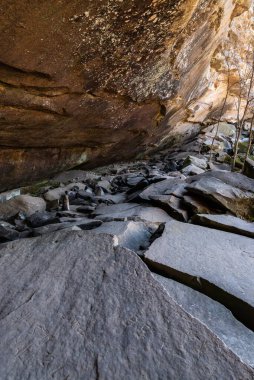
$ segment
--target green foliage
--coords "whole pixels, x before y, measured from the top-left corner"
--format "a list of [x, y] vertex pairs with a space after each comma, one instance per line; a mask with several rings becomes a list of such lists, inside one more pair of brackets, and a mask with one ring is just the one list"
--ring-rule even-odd
[[43, 181], [37, 182], [30, 186], [29, 186], [22, 188], [22, 194], [30, 194], [34, 196], [39, 196], [44, 193], [45, 189], [50, 187], [51, 188], [56, 188], [60, 186], [60, 183], [52, 180], [45, 180]]

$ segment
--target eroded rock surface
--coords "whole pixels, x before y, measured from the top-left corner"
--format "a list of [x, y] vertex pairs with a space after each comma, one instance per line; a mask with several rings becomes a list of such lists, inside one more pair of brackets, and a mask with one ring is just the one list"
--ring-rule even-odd
[[[79, 164], [96, 165], [121, 159], [128, 159], [142, 153], [146, 153], [162, 144], [172, 143], [188, 137], [199, 130], [199, 123], [216, 118], [224, 97], [227, 71], [221, 43], [229, 36], [227, 49], [240, 44], [242, 50], [239, 59], [244, 69], [245, 55], [251, 35], [251, 1], [242, 2], [229, 0], [207, 1], [200, 0], [124, 1], [56, 1], [46, 0], [42, 2], [37, 0], [32, 7], [30, 0], [18, 1], [1, 0], [0, 31], [2, 36], [0, 46], [0, 149], [1, 190], [42, 178], [59, 171]], [[232, 93], [231, 104], [236, 102]]]
[[103, 378], [108, 379], [196, 379], [253, 379], [254, 371], [242, 362], [209, 330], [201, 323], [183, 310], [166, 292], [152, 276], [147, 268], [135, 254], [127, 250], [114, 246], [114, 238], [106, 235], [95, 235], [80, 231], [78, 232], [59, 232], [46, 236], [7, 244], [2, 247], [0, 255], [1, 306], [0, 315], [0, 362], [0, 380], [31, 378], [35, 380], [54, 378], [59, 380], [64, 378], [87, 379]]

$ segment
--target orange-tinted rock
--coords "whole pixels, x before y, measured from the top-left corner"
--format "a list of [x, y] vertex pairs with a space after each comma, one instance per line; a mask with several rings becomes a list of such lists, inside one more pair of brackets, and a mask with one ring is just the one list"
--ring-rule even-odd
[[[216, 1], [190, 0], [126, 0], [122, 1], [74, 0], [15, 1], [2, 0], [0, 6], [0, 32], [2, 37], [0, 45], [0, 167], [2, 175], [0, 190], [19, 185], [48, 176], [54, 172], [86, 162], [90, 166], [102, 165], [112, 161], [128, 159], [149, 151], [153, 145], [167, 141], [171, 134], [182, 133], [179, 123], [200, 120], [195, 115], [195, 102], [205, 93], [210, 83], [210, 63], [221, 42], [226, 36], [233, 17], [248, 11], [248, 7], [239, 4], [237, 10], [231, 0]], [[206, 115], [214, 108], [212, 103]]]

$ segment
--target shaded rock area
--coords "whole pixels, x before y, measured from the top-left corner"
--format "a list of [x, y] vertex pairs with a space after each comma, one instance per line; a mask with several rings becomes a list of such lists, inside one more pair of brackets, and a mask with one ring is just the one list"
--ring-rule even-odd
[[[42, 182], [29, 187], [3, 193], [0, 209], [0, 222], [8, 221], [8, 225], [2, 225], [0, 236], [1, 242], [38, 235], [67, 228], [93, 229], [100, 227], [99, 231], [104, 229], [117, 231], [121, 231], [124, 224], [129, 232], [133, 221], [143, 230], [147, 229], [147, 223], [156, 223], [159, 231], [163, 228], [163, 224], [173, 219], [183, 222], [192, 222], [197, 224], [198, 214], [220, 216], [229, 218], [235, 216], [246, 219], [250, 222], [254, 220], [254, 179], [247, 177], [241, 173], [231, 172], [225, 164], [220, 162], [220, 158], [213, 154], [212, 161], [209, 153], [201, 154], [195, 151], [195, 145], [200, 146], [200, 135], [190, 144], [182, 145], [181, 150], [175, 152], [167, 151], [154, 155], [150, 160], [110, 165], [92, 171], [72, 170], [60, 173], [48, 181]], [[221, 128], [226, 133], [233, 128], [223, 124]], [[252, 231], [252, 223], [246, 224], [246, 231]], [[197, 175], [193, 168], [199, 169], [203, 172]], [[198, 224], [207, 224], [204, 218]], [[243, 233], [244, 227], [240, 233], [249, 236], [249, 232]], [[208, 127], [208, 132], [202, 136], [202, 142], [205, 135], [210, 133]], [[133, 243], [136, 248], [142, 244]], [[231, 218], [232, 224], [238, 219]], [[244, 221], [237, 221], [243, 226]], [[233, 230], [225, 227], [224, 230]], [[219, 138], [223, 136], [221, 131]]]
[[254, 179], [254, 160], [253, 160], [249, 158], [248, 158], [245, 163], [244, 171], [245, 172], [243, 173], [249, 177]]
[[96, 235], [86, 232], [66, 232], [53, 233], [47, 236], [7, 244], [2, 247], [0, 255], [1, 302], [0, 321], [0, 334], [1, 338], [0, 355], [1, 362], [0, 371], [0, 379], [61, 379], [65, 378], [82, 379], [104, 378], [109, 379], [202, 379], [243, 378], [247, 380], [253, 378], [254, 371], [242, 362], [204, 325], [194, 318], [172, 299], [151, 275], [146, 267], [133, 252], [115, 246], [114, 238], [107, 235]]
[[229, 215], [216, 215], [202, 214], [198, 214], [193, 217], [192, 222], [196, 224], [225, 231], [234, 233], [245, 236], [254, 238], [254, 223], [247, 222], [239, 218]]
[[[0, 194], [0, 279], [1, 283], [0, 334], [0, 380], [39, 379], [97, 378], [138, 380], [142, 378], [151, 379], [253, 379], [254, 320], [253, 273], [254, 179], [238, 172], [233, 172], [222, 154], [227, 154], [226, 143], [221, 154], [200, 150], [200, 139], [209, 138], [210, 129], [176, 151], [165, 150], [146, 160], [109, 165], [89, 171], [79, 169], [61, 172], [48, 180]], [[223, 124], [224, 134], [233, 128]]]
[[[165, 1], [137, 0], [111, 1], [105, 0], [83, 1], [71, 0], [67, 1], [35, 0], [35, 6], [31, 6], [31, 0], [1, 0], [0, 27], [2, 38], [0, 44], [0, 148], [1, 191], [46, 178], [51, 174], [80, 165], [96, 167], [101, 164], [134, 158], [143, 154], [149, 154], [159, 146], [170, 146], [176, 142], [180, 144], [208, 124], [215, 123], [226, 92], [226, 76], [230, 75], [230, 83], [235, 82], [235, 70], [228, 72], [224, 53], [228, 51], [238, 59], [240, 69], [246, 70], [246, 51], [252, 36], [250, 21], [252, 17], [252, 1], [231, 1], [175, 0]], [[235, 103], [238, 97], [234, 86], [230, 86], [229, 103], [225, 110], [225, 120], [236, 120]], [[229, 142], [225, 139], [216, 143], [216, 149], [221, 150]], [[211, 137], [202, 146], [210, 148]]]
[[235, 319], [228, 309], [217, 302], [195, 290], [171, 279], [156, 274], [152, 274], [155, 278], [167, 291], [170, 297], [171, 297], [188, 313], [192, 315], [207, 326], [210, 330], [224, 342], [227, 347], [228, 347], [240, 357], [242, 361], [254, 368], [254, 348], [253, 344], [254, 338], [254, 332], [251, 331]]

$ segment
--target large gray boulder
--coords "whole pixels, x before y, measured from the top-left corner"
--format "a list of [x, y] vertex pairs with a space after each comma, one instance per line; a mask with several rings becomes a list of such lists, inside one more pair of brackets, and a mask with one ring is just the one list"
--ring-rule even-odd
[[219, 301], [229, 308], [238, 318], [250, 328], [254, 331], [254, 272], [253, 259], [254, 255], [253, 246], [253, 239], [234, 234], [189, 224], [173, 221], [166, 224], [162, 237], [156, 240], [145, 253], [145, 259], [148, 265], [155, 270], [161, 271], [165, 273], [169, 276], [182, 282], [202, 292]]
[[239, 360], [233, 352], [227, 349], [217, 337], [201, 323], [187, 313], [169, 296], [152, 276], [140, 259], [133, 252], [115, 246], [114, 238], [108, 235], [95, 235], [84, 231], [72, 232], [63, 231], [36, 238], [20, 240], [2, 246], [0, 257], [0, 305], [0, 380], [14, 380], [83, 379], [124, 379], [134, 380], [147, 379], [151, 380], [168, 379], [199, 380], [208, 379], [253, 379], [254, 373], [252, 369]]
[[254, 216], [254, 180], [247, 177], [239, 173], [219, 171], [211, 171], [200, 175], [192, 177], [186, 181], [190, 184], [185, 188], [190, 192], [198, 195], [218, 204], [224, 209], [229, 211], [235, 215], [248, 219]]
[[73, 221], [64, 221], [60, 223], [56, 223], [45, 225], [40, 227], [34, 228], [32, 232], [33, 236], [39, 236], [45, 234], [51, 233], [53, 232], [71, 228], [75, 230], [75, 229], [90, 230], [100, 226], [102, 222], [98, 220], [94, 220], [86, 218], [80, 218], [74, 219], [73, 217]]
[[11, 218], [20, 212], [24, 213], [28, 216], [30, 216], [36, 212], [39, 211], [41, 212], [46, 210], [46, 203], [42, 198], [30, 196], [31, 195], [20, 195], [18, 196], [13, 198], [3, 203], [0, 203], [0, 220], [7, 220]]

